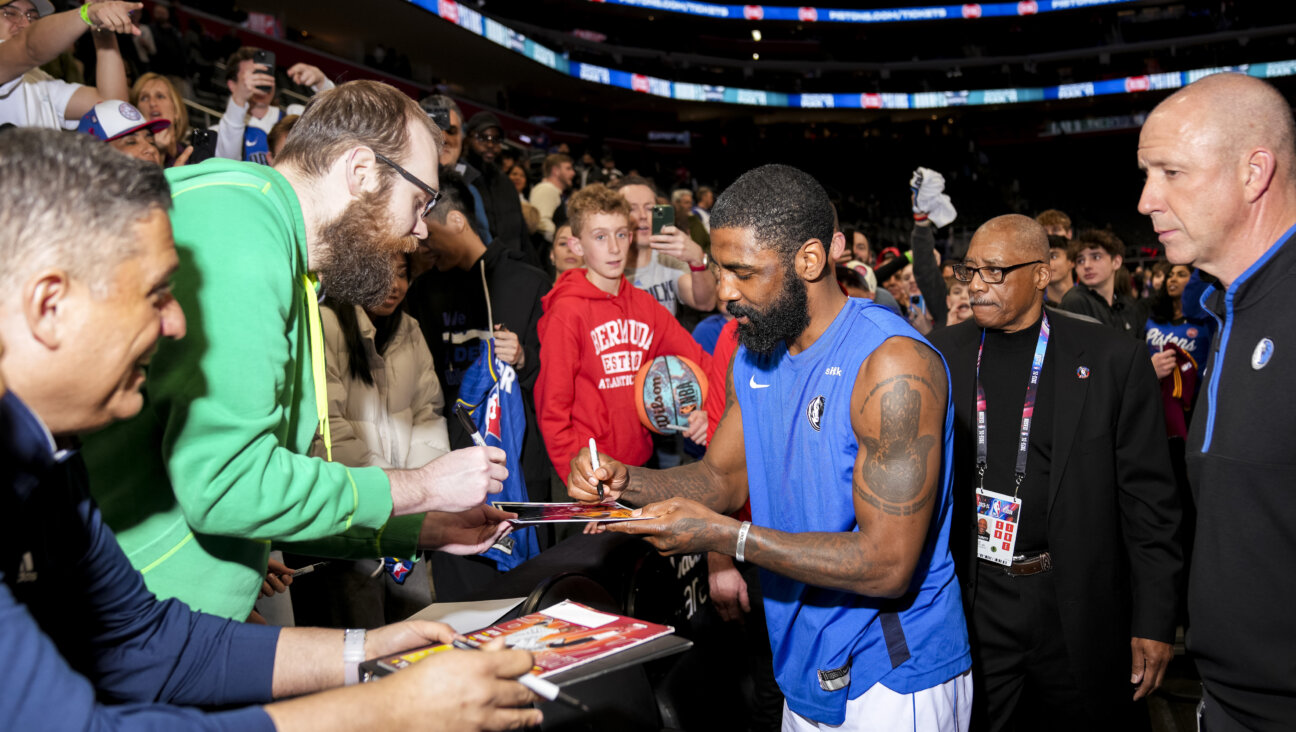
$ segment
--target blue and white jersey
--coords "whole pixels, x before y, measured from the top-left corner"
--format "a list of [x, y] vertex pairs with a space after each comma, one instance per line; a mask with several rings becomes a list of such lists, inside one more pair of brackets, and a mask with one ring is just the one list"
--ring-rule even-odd
[[[511, 366], [496, 358], [493, 339], [486, 339], [477, 360], [464, 372], [455, 407], [467, 409], [477, 425], [487, 445], [504, 449], [509, 474], [504, 482], [502, 491], [490, 500], [516, 502], [527, 502], [529, 498], [520, 463], [526, 423], [522, 394], [515, 370]], [[511, 551], [501, 549], [499, 543], [482, 555], [495, 561], [500, 571], [507, 571], [538, 554], [539, 548], [535, 528], [517, 528], [502, 541]]]
[[1193, 358], [1199, 371], [1205, 366], [1214, 332], [1214, 323], [1208, 320], [1188, 319], [1181, 319], [1177, 322], [1159, 322], [1148, 318], [1145, 340], [1151, 356], [1159, 353], [1167, 343], [1173, 343]]
[[253, 162], [269, 166], [269, 154], [270, 150], [268, 138], [268, 134], [263, 130], [249, 125], [244, 131], [244, 161]]
[[[791, 710], [824, 724], [842, 724], [848, 699], [854, 699], [879, 682], [899, 694], [934, 687], [969, 669], [970, 655], [959, 589], [949, 548], [953, 414], [951, 405], [946, 412], [940, 482], [928, 535], [906, 596], [896, 600], [866, 597], [846, 591], [813, 586], [762, 570], [761, 585], [777, 680]], [[853, 499], [853, 472], [859, 445], [850, 420], [851, 395], [862, 363], [886, 338], [901, 336], [927, 343], [905, 320], [871, 301], [851, 298], [819, 340], [803, 352], [792, 356], [783, 345], [764, 357], [740, 347], [733, 362], [732, 378], [742, 417], [753, 524], [788, 532], [858, 532]]]

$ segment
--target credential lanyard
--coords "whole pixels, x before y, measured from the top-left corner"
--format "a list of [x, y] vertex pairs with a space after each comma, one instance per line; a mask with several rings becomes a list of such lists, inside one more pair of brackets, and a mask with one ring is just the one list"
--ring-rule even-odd
[[317, 290], [317, 279], [310, 273], [303, 274], [304, 296], [309, 324], [308, 328], [311, 365], [315, 396], [317, 416], [320, 424], [320, 432], [325, 448], [327, 460], [331, 462], [331, 434], [329, 424], [324, 342]]
[[[1046, 314], [1043, 315], [1024, 401], [1015, 470], [1014, 499], [1024, 479], [1028, 449], [1028, 441], [1032, 425], [1033, 412], [1050, 331], [1049, 321]], [[984, 476], [986, 471], [988, 447], [987, 436], [986, 398], [984, 389], [980, 379], [980, 369], [986, 331], [983, 330], [978, 351], [976, 378], [976, 426], [978, 489], [984, 488]]]

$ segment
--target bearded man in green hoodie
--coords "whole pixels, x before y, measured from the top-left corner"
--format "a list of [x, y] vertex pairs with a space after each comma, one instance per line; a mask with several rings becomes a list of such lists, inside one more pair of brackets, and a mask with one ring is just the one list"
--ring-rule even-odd
[[220, 160], [169, 170], [174, 236], [181, 263], [172, 292], [189, 317], [188, 339], [161, 344], [147, 367], [146, 404], [140, 416], [96, 435], [85, 446], [93, 492], [128, 557], [159, 599], [177, 597], [197, 610], [236, 619], [248, 618], [265, 576], [271, 543], [311, 554], [342, 557], [410, 556], [418, 549], [438, 548], [467, 553], [485, 550], [507, 530], [501, 513], [481, 505], [507, 475], [502, 450], [481, 447], [454, 451], [417, 470], [354, 469], [307, 455], [318, 428], [327, 443], [327, 402], [318, 302], [322, 290], [341, 300], [371, 307], [384, 297], [393, 277], [393, 251], [411, 251], [428, 232], [422, 218], [436, 201], [439, 133], [415, 102], [391, 86], [359, 80], [318, 95], [306, 109], [272, 167]]

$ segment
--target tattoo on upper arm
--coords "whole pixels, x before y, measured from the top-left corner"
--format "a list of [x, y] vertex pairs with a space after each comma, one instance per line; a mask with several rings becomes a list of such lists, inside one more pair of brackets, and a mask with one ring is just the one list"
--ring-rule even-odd
[[[860, 471], [860, 480], [855, 481], [854, 489], [861, 499], [889, 514], [910, 515], [922, 509], [934, 496], [935, 490], [926, 491], [929, 455], [939, 444], [936, 436], [919, 434], [922, 406], [922, 394], [910, 387], [910, 379], [932, 386], [927, 378], [906, 373], [882, 383], [894, 383], [893, 387], [881, 395], [881, 417], [878, 437], [861, 436], [861, 446], [865, 453]], [[872, 397], [871, 393], [861, 410], [865, 409]]]
[[929, 386], [935, 385], [934, 391], [937, 397], [943, 399], [947, 396], [947, 390], [948, 386], [944, 362], [934, 349], [915, 340], [912, 343], [916, 353], [927, 365]]

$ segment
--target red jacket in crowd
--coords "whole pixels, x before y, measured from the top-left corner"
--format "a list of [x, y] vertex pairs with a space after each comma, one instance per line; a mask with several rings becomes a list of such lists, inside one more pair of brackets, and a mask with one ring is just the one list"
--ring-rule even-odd
[[710, 370], [711, 358], [665, 308], [649, 294], [634, 287], [622, 276], [616, 296], [607, 294], [586, 279], [585, 268], [566, 271], [542, 301], [544, 312], [538, 323], [541, 369], [535, 388], [538, 419], [551, 462], [565, 483], [573, 456], [594, 436], [600, 453], [611, 455], [627, 465], [643, 465], [653, 453], [650, 432], [639, 422], [633, 381], [641, 365], [659, 355], [680, 355], [693, 360], [705, 372]]

